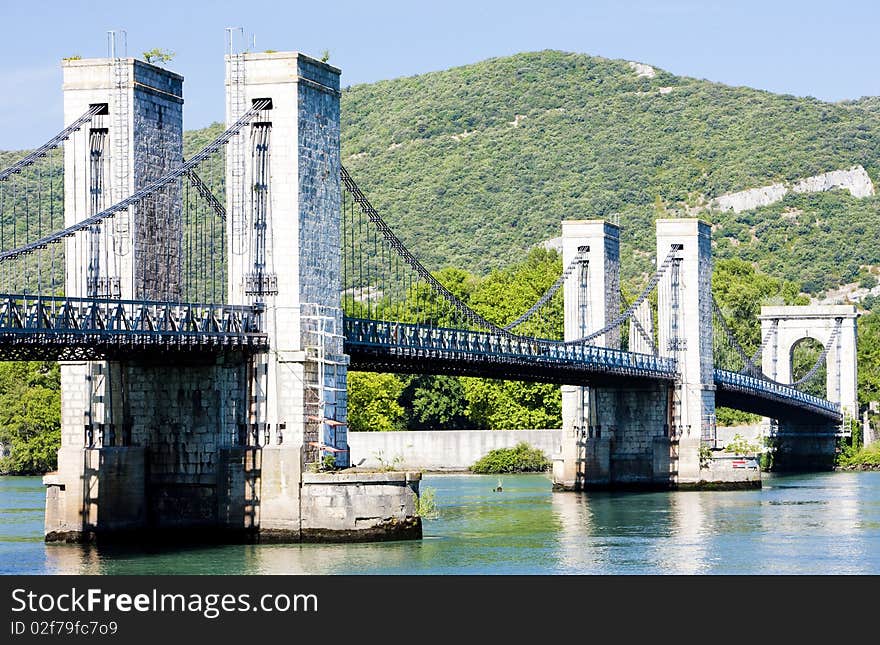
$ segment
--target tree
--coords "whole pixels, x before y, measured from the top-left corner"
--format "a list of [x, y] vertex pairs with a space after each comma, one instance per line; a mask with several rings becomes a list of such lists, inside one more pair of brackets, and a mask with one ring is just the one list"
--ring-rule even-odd
[[60, 446], [60, 372], [57, 363], [43, 362], [15, 362], [11, 363], [0, 363], [0, 441], [8, 454], [0, 460], [0, 472], [15, 474], [39, 474], [54, 469], [57, 464], [57, 451]]
[[528, 383], [477, 378], [462, 378], [467, 404], [467, 416], [474, 427], [492, 429], [544, 429], [561, 427], [561, 391], [559, 385], [540, 383]]
[[858, 322], [858, 388], [859, 404], [866, 405], [871, 401], [880, 400], [880, 311], [861, 316]]
[[151, 63], [162, 64], [170, 62], [174, 58], [176, 54], [170, 51], [158, 48], [154, 48], [143, 52], [142, 56], [146, 62]]
[[[757, 270], [753, 264], [740, 259], [719, 260], [714, 267], [713, 278], [713, 293], [732, 331], [745, 351], [751, 355], [760, 345], [761, 339], [759, 316], [761, 305], [770, 304], [807, 304], [808, 300], [800, 294], [796, 284], [769, 276]], [[716, 411], [717, 425], [726, 427], [754, 423], [760, 418], [755, 415], [736, 410], [720, 407]]]
[[398, 402], [404, 385], [400, 378], [392, 374], [357, 372], [348, 372], [348, 422], [350, 431], [393, 431], [403, 429], [404, 409]]
[[399, 401], [406, 411], [406, 428], [412, 430], [433, 430], [462, 429], [468, 426], [466, 411], [467, 404], [464, 388], [459, 378], [446, 376], [414, 375], [409, 377]]

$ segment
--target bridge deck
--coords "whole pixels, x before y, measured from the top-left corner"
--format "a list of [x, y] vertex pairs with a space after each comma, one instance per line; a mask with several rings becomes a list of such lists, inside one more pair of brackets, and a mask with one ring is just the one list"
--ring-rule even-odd
[[263, 351], [268, 347], [267, 336], [259, 331], [259, 313], [250, 307], [210, 304], [136, 301], [9, 294], [1, 294], [0, 299], [0, 360], [90, 360], [164, 355], [169, 353], [204, 354]]
[[345, 317], [344, 322], [345, 352], [351, 356], [351, 368], [369, 371], [468, 375], [518, 380], [587, 385], [611, 385], [637, 381], [675, 380], [675, 362], [669, 359], [588, 345], [564, 345], [554, 341], [503, 336], [484, 332], [422, 326], [415, 324], [385, 322]]
[[840, 405], [822, 398], [802, 392], [791, 386], [784, 385], [765, 379], [726, 370], [715, 369], [714, 374], [716, 389], [716, 404], [762, 415], [772, 418], [791, 417], [820, 418], [839, 423], [843, 420]]
[[[191, 303], [134, 301], [11, 294], [0, 294], [0, 360], [82, 360], [160, 357], [169, 354], [207, 355], [234, 352], [256, 353], [268, 350], [268, 338], [261, 331], [260, 312], [255, 307]], [[462, 375], [551, 383], [613, 387], [628, 384], [676, 380], [676, 365], [673, 359], [588, 345], [565, 345], [556, 341], [504, 336], [491, 333], [344, 317], [345, 352], [350, 355], [352, 370]], [[717, 404], [777, 418], [784, 416], [842, 421], [839, 405], [768, 380], [716, 368], [714, 375]]]
[[[344, 322], [345, 352], [351, 356], [351, 368], [367, 371], [464, 375], [576, 385], [613, 386], [642, 381], [673, 381], [676, 377], [675, 360], [587, 345], [568, 346], [550, 340], [506, 338], [496, 334], [345, 317]], [[771, 381], [724, 370], [715, 370], [718, 404], [772, 417], [802, 417], [840, 422], [842, 418], [839, 405]]]

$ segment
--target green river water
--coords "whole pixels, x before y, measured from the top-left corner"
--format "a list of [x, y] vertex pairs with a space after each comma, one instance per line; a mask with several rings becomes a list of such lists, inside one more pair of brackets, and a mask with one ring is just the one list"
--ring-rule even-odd
[[456, 475], [425, 475], [421, 486], [433, 488], [440, 517], [425, 521], [422, 541], [341, 545], [244, 545], [174, 548], [101, 548], [43, 544], [42, 535], [44, 493], [40, 477], [0, 477], [0, 574], [86, 573], [93, 574], [588, 574], [880, 574], [880, 472], [766, 476], [761, 491], [554, 494], [546, 475], [511, 475], [501, 477], [503, 492], [493, 492], [498, 476]]

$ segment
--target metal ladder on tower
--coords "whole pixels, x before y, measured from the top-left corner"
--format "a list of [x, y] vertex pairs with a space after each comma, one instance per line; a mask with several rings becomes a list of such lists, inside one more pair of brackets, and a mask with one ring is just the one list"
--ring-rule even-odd
[[[234, 255], [243, 255], [247, 250], [247, 229], [244, 208], [246, 187], [245, 182], [246, 165], [245, 160], [245, 128], [236, 134], [228, 144], [229, 166], [230, 178], [229, 201], [232, 230], [231, 250]], [[235, 44], [234, 32], [244, 33], [241, 28], [226, 28], [227, 40], [227, 55], [230, 63], [227, 68], [228, 100], [228, 123], [233, 123], [246, 111], [244, 53], [238, 50]]]
[[[123, 30], [108, 32], [109, 46], [109, 53], [111, 60], [111, 80], [114, 90], [115, 105], [111, 108], [111, 153], [113, 161], [112, 186], [111, 185], [112, 203], [117, 203], [127, 198], [134, 187], [130, 185], [131, 177], [131, 161], [129, 153], [131, 108], [129, 98], [129, 90], [134, 80], [129, 78], [129, 66], [127, 60], [127, 33]], [[114, 251], [117, 256], [127, 255], [131, 245], [131, 212], [129, 208], [114, 218], [113, 243]]]
[[[341, 395], [346, 389], [337, 386], [336, 371], [343, 363], [337, 360], [335, 353], [327, 348], [341, 344], [342, 335], [337, 326], [337, 319], [341, 317], [339, 310], [312, 303], [301, 303], [301, 313], [303, 344], [308, 362], [315, 362], [317, 372], [314, 379], [307, 379], [305, 383], [307, 406], [305, 443], [307, 447], [307, 461], [320, 461], [327, 452], [341, 461], [348, 462], [347, 450], [339, 448], [340, 438], [338, 433], [347, 426], [346, 422], [340, 421], [336, 418], [339, 413], [337, 406]], [[325, 440], [324, 431], [328, 426], [330, 436]]]

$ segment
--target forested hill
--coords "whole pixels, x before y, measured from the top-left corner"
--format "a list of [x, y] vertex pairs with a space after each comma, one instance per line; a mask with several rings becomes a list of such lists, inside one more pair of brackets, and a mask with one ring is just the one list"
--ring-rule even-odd
[[[554, 51], [544, 51], [493, 59], [445, 71], [347, 88], [343, 95], [343, 162], [405, 242], [433, 268], [449, 265], [483, 271], [508, 264], [535, 243], [560, 235], [560, 219], [618, 215], [624, 230], [624, 272], [630, 277], [648, 269], [653, 247], [653, 219], [660, 213], [674, 214], [704, 198], [862, 164], [875, 183], [880, 179], [880, 111], [871, 99], [836, 104], [677, 76], [653, 67], [654, 76], [641, 75], [629, 62]], [[880, 198], [855, 199], [843, 190], [820, 194], [787, 196], [782, 202], [746, 213], [701, 213], [715, 224], [716, 255], [748, 259], [776, 277], [791, 279], [813, 293], [858, 279], [861, 265], [880, 265]]]
[[[433, 270], [455, 265], [484, 275], [491, 269], [515, 264], [534, 245], [559, 235], [561, 219], [596, 217], [618, 218], [623, 230], [623, 276], [631, 288], [651, 269], [655, 217], [693, 213], [692, 207], [718, 195], [862, 165], [880, 188], [880, 97], [869, 97], [836, 104], [682, 77], [645, 65], [556, 51], [543, 51], [493, 59], [445, 71], [345, 88], [342, 98], [343, 163], [407, 245]], [[848, 282], [875, 283], [868, 267], [880, 267], [880, 197], [856, 198], [843, 190], [817, 194], [790, 194], [779, 203], [743, 213], [699, 211], [713, 223], [716, 257], [740, 257], [773, 276], [791, 281], [814, 295]], [[188, 155], [220, 130], [220, 124], [186, 133]], [[0, 162], [21, 156], [0, 152]]]

